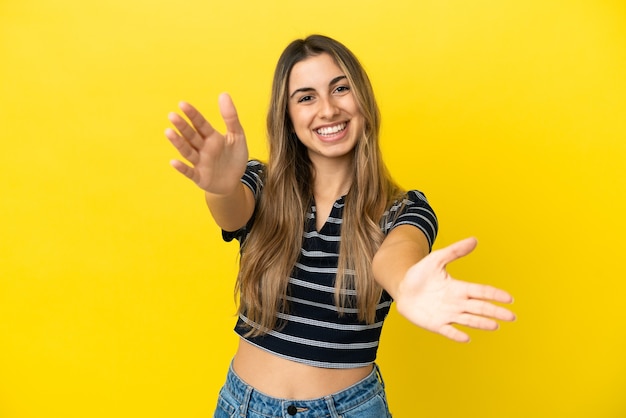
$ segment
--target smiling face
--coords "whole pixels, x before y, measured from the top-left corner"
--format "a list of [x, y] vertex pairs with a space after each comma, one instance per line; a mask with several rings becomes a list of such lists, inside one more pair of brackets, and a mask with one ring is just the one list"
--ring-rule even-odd
[[290, 73], [288, 89], [288, 112], [297, 136], [306, 147], [312, 163], [316, 165], [324, 161], [350, 162], [355, 147], [363, 131], [364, 120], [345, 74], [328, 53], [322, 53], [305, 59], [295, 64]]

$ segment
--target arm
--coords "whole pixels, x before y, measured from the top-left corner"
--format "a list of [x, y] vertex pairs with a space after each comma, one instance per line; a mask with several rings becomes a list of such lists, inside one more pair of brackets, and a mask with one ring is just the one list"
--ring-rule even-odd
[[252, 215], [255, 203], [253, 194], [240, 180], [245, 170], [248, 157], [248, 153], [245, 135], [232, 100], [228, 95], [222, 94], [219, 98], [220, 111], [226, 125], [227, 132], [222, 134], [215, 130], [207, 120], [190, 104], [182, 102], [179, 107], [189, 121], [175, 113], [170, 113], [169, 119], [176, 129], [167, 128], [165, 135], [179, 152], [191, 165], [186, 164], [178, 160], [172, 160], [171, 165], [205, 191], [206, 201], [212, 215], [219, 226], [224, 230], [233, 231], [245, 225]]
[[470, 253], [478, 242], [473, 238], [469, 238], [428, 254], [428, 243], [422, 232], [413, 226], [400, 225], [390, 232], [374, 257], [372, 265], [375, 278], [396, 301], [398, 312], [414, 324], [459, 342], [469, 342], [469, 336], [452, 325], [457, 324], [484, 330], [494, 330], [498, 328], [497, 320], [511, 321], [515, 319], [515, 315], [507, 309], [489, 302], [512, 303], [512, 297], [505, 291], [489, 286], [460, 281], [451, 277], [445, 269], [447, 264]]

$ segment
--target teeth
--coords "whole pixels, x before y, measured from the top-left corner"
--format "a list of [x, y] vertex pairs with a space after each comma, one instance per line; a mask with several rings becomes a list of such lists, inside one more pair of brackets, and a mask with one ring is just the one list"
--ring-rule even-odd
[[317, 129], [316, 132], [321, 135], [330, 135], [335, 134], [345, 129], [346, 127], [346, 123], [341, 123], [341, 124], [330, 127], [325, 127]]

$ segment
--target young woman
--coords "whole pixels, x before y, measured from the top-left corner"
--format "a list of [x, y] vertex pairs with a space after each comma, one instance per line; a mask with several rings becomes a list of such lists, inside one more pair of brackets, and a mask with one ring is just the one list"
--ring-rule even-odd
[[453, 323], [489, 331], [498, 328], [497, 320], [513, 321], [514, 313], [489, 301], [509, 303], [513, 298], [501, 289], [454, 280], [445, 270], [446, 264], [471, 252], [477, 243], [472, 237], [431, 253], [438, 226], [434, 213], [421, 191], [402, 191], [388, 175], [379, 148], [379, 114], [369, 79], [355, 56], [342, 44], [325, 36], [316, 35], [292, 42], [281, 55], [274, 76], [270, 109], [268, 115], [269, 159], [267, 164], [249, 159], [245, 137], [230, 96], [221, 94], [218, 104], [228, 132], [219, 134], [193, 106], [182, 102], [179, 107], [190, 122], [174, 112], [168, 117], [176, 129], [166, 129], [166, 136], [190, 165], [174, 160], [171, 165], [205, 191], [207, 204], [226, 241], [237, 239], [241, 246], [240, 270], [235, 288], [240, 297], [239, 318], [235, 329], [241, 339], [218, 400], [215, 417], [390, 417], [381, 376], [375, 362], [382, 325], [393, 299], [399, 312], [414, 324], [462, 343], [470, 338]]

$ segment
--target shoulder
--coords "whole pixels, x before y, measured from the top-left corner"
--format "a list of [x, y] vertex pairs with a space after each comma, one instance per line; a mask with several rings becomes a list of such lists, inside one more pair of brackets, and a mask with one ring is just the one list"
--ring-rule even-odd
[[252, 159], [248, 161], [246, 166], [247, 170], [260, 171], [261, 171], [265, 170], [266, 164], [263, 162], [259, 160], [255, 159]]
[[414, 189], [406, 192], [401, 196], [394, 201], [390, 206], [388, 210], [391, 211], [395, 211], [400, 210], [404, 206], [411, 206], [415, 205], [424, 206], [430, 206], [430, 205], [424, 193], [418, 190]]
[[416, 227], [422, 231], [426, 236], [431, 247], [435, 239], [438, 232], [438, 221], [435, 213], [424, 193], [418, 190], [413, 189], [406, 192], [405, 194], [393, 201], [384, 214], [381, 223], [383, 233], [388, 234], [391, 230], [400, 225], [411, 225]]
[[258, 197], [258, 193], [263, 187], [264, 180], [264, 176], [266, 171], [266, 164], [258, 160], [253, 160], [248, 161], [244, 174], [241, 180], [253, 193], [256, 199]]
[[431, 211], [434, 216], [434, 211], [424, 193], [414, 189], [406, 192], [391, 203], [385, 213], [385, 216], [392, 218], [396, 215], [400, 215], [408, 211], [414, 210]]
[[254, 159], [247, 161], [245, 173], [246, 174], [252, 175], [262, 180], [263, 173], [266, 171], [266, 164], [259, 160]]

